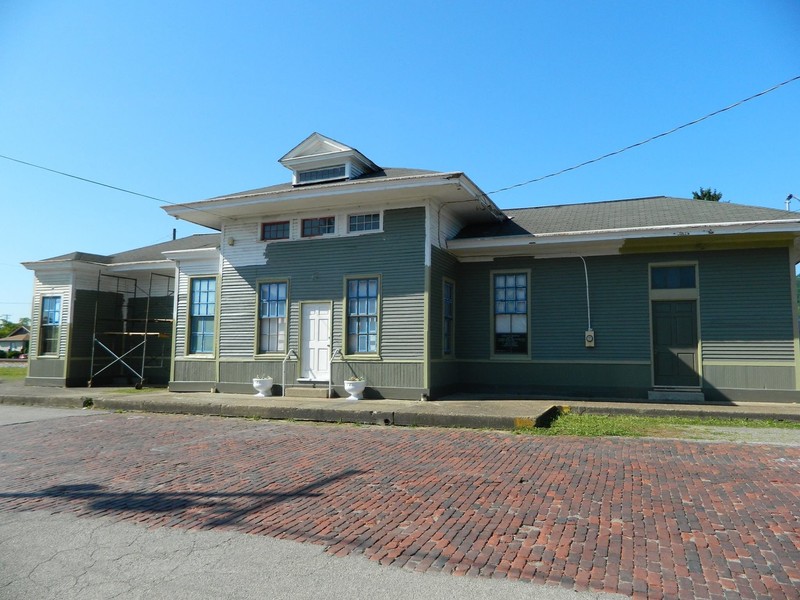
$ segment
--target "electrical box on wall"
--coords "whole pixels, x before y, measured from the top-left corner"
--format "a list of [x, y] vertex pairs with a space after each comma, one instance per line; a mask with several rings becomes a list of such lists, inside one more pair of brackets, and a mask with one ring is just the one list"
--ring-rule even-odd
[[595, 336], [594, 331], [590, 329], [585, 332], [585, 347], [590, 348], [595, 347]]

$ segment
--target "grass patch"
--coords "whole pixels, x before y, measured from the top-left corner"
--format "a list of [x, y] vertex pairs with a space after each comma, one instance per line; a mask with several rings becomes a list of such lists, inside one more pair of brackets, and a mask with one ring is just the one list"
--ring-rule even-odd
[[0, 366], [0, 379], [5, 380], [17, 380], [24, 379], [27, 375], [28, 369], [25, 367], [16, 367]]
[[607, 415], [564, 413], [554, 420], [549, 428], [526, 427], [515, 430], [520, 433], [539, 435], [565, 435], [587, 437], [610, 436], [635, 437], [651, 436], [658, 437], [683, 437], [689, 433], [688, 429], [695, 426], [712, 427], [732, 427], [800, 429], [800, 422], [790, 421], [752, 419], [740, 418], [714, 418], [671, 416]]

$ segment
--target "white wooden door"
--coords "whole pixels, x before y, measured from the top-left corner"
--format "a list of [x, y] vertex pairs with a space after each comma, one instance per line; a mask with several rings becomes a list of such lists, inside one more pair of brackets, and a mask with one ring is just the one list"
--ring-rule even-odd
[[330, 303], [302, 303], [302, 322], [301, 327], [302, 333], [301, 356], [301, 377], [318, 381], [328, 381], [330, 376], [329, 369], [330, 343]]

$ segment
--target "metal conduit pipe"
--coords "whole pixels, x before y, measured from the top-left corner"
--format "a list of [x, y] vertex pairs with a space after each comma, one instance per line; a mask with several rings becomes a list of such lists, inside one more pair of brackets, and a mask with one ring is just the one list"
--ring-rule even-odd
[[585, 333], [585, 347], [594, 347], [595, 343], [595, 336], [592, 328], [591, 319], [590, 297], [589, 288], [588, 269], [586, 261], [583, 256], [578, 256], [582, 262], [584, 269], [587, 310], [587, 329]]

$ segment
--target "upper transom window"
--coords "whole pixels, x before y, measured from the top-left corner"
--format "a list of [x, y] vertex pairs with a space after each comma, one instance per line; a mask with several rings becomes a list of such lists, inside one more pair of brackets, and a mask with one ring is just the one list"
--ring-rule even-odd
[[314, 218], [302, 219], [302, 237], [308, 237], [326, 235], [335, 233], [335, 217], [330, 217]]
[[280, 222], [262, 223], [262, 234], [261, 239], [265, 241], [287, 239], [290, 237], [290, 221], [282, 221]]
[[355, 232], [379, 230], [380, 228], [380, 213], [369, 214], [350, 215], [348, 221], [348, 232]]
[[657, 290], [662, 289], [692, 289], [696, 287], [696, 274], [694, 265], [681, 265], [677, 266], [663, 266], [651, 268], [651, 289]]
[[297, 184], [305, 184], [323, 181], [327, 181], [337, 179], [342, 179], [346, 177], [346, 169], [345, 165], [337, 165], [331, 167], [302, 171], [297, 172], [296, 180]]

